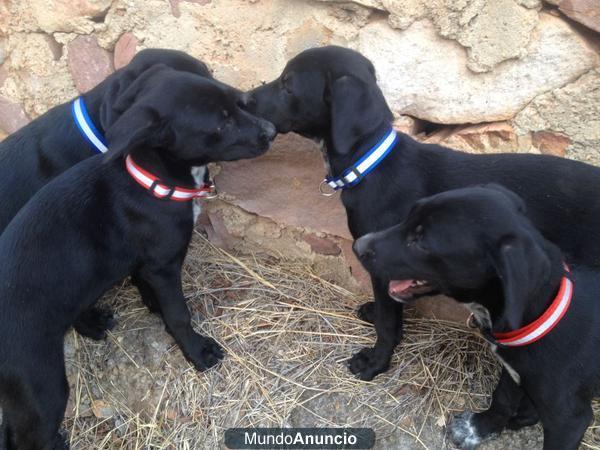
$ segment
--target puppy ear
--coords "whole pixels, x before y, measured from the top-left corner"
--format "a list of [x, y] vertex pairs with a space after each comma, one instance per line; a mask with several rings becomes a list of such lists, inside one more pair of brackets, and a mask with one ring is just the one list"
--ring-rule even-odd
[[519, 236], [512, 236], [504, 239], [500, 244], [494, 257], [494, 265], [503, 287], [504, 299], [504, 310], [502, 316], [506, 326], [512, 330], [519, 329], [529, 298], [537, 291], [547, 278], [550, 271], [551, 265], [549, 257], [528, 229], [523, 231]]
[[325, 94], [325, 99], [331, 102], [331, 136], [334, 148], [337, 153], [346, 154], [350, 152], [354, 144], [362, 137], [374, 131], [383, 123], [392, 119], [392, 115], [379, 88], [375, 82], [368, 83], [352, 76], [343, 76], [329, 83], [329, 89]]
[[149, 107], [135, 105], [125, 111], [107, 131], [106, 136], [108, 146], [108, 150], [105, 157], [105, 162], [113, 161], [118, 158], [124, 157], [140, 147], [153, 147], [164, 140], [164, 133], [158, 113]]

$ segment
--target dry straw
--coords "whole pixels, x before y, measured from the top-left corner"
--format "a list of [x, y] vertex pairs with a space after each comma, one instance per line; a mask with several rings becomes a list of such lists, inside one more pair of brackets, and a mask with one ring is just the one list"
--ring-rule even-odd
[[[232, 427], [273, 426], [340, 426], [373, 427], [377, 432], [379, 448], [447, 448], [443, 427], [449, 414], [468, 408], [485, 408], [499, 370], [483, 339], [461, 325], [428, 319], [407, 318], [405, 336], [394, 357], [390, 371], [371, 382], [358, 381], [345, 366], [347, 358], [362, 347], [374, 344], [374, 328], [356, 318], [354, 310], [364, 300], [320, 277], [305, 265], [278, 259], [236, 256], [212, 246], [202, 235], [196, 234], [185, 266], [184, 287], [198, 329], [215, 338], [227, 352], [224, 362], [204, 373], [198, 373], [186, 362], [158, 319], [145, 310], [135, 289], [126, 284], [107, 295], [103, 302], [116, 310], [118, 323], [105, 342], [93, 342], [70, 333], [65, 347], [71, 394], [65, 423], [74, 449], [192, 449], [223, 448], [223, 430]], [[600, 436], [596, 426], [587, 432], [584, 448], [600, 449]]]

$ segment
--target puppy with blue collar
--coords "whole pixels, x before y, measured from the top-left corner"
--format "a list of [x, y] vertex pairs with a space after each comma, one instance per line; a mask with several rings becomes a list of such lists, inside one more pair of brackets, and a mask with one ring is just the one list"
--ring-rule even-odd
[[527, 217], [524, 202], [516, 194], [496, 184], [448, 191], [417, 201], [403, 223], [379, 232], [368, 234], [355, 241], [354, 250], [366, 268], [389, 275], [389, 295], [401, 304], [412, 301], [419, 286], [428, 285], [466, 305], [472, 310], [471, 324], [479, 328], [504, 367], [488, 410], [479, 413], [465, 412], [453, 418], [448, 427], [449, 438], [461, 449], [474, 449], [485, 439], [506, 429], [516, 429], [542, 421], [545, 450], [576, 450], [593, 417], [590, 401], [600, 393], [600, 304], [597, 300], [600, 284], [597, 272], [581, 266], [566, 267], [560, 249], [545, 239]]

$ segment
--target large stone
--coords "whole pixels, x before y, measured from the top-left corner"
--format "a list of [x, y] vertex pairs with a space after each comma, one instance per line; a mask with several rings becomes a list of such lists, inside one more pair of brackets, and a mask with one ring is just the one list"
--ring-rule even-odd
[[137, 46], [139, 42], [133, 33], [127, 32], [120, 37], [115, 46], [114, 51], [114, 68], [119, 69], [123, 67], [129, 63], [136, 53], [137, 49]]
[[222, 164], [222, 169], [216, 178], [217, 187], [227, 200], [249, 212], [287, 226], [297, 227], [313, 232], [320, 232], [349, 239], [353, 239], [347, 227], [345, 211], [337, 195], [332, 197], [325, 197], [319, 194], [319, 185], [326, 174], [321, 153], [315, 144], [297, 135], [290, 134], [279, 138], [274, 148], [264, 155], [258, 158]]
[[5, 133], [10, 134], [16, 131], [23, 126], [27, 124], [29, 120], [25, 113], [19, 104], [15, 103], [0, 95], [0, 130], [4, 131]]
[[559, 10], [572, 19], [599, 33], [600, 31], [600, 2], [597, 0], [546, 0], [550, 3], [559, 7]]
[[111, 5], [112, 0], [19, 0], [10, 5], [16, 20], [20, 21], [22, 26], [33, 31], [41, 30], [47, 33], [62, 32], [72, 32], [86, 34], [93, 32], [96, 24], [95, 20], [101, 19]]
[[[571, 139], [571, 143], [566, 150], [566, 155], [576, 159], [600, 165], [600, 68], [588, 72], [575, 81], [561, 88], [555, 89], [537, 97], [522, 111], [515, 117], [514, 122], [519, 133], [537, 132], [539, 146], [541, 141], [539, 132], [550, 132], [555, 135], [563, 137], [562, 144], [566, 143], [566, 139]], [[560, 152], [560, 143], [555, 142], [552, 147], [554, 152]], [[549, 149], [547, 134], [545, 148]]]
[[405, 29], [418, 20], [428, 19], [432, 22], [440, 36], [457, 41], [468, 51], [467, 65], [470, 69], [477, 72], [489, 71], [502, 62], [522, 55], [530, 38], [531, 32], [538, 22], [538, 15], [535, 7], [539, 6], [539, 2], [506, 0], [485, 1], [481, 0], [450, 2], [443, 0], [383, 0], [384, 7], [390, 12], [389, 23], [396, 28]]
[[40, 33], [10, 33], [8, 41], [8, 49], [10, 56], [4, 65], [9, 75], [0, 89], [0, 94], [21, 105], [29, 117], [34, 118], [43, 113], [51, 107], [69, 100], [77, 93], [70, 75], [64, 54], [57, 58], [56, 49], [57, 43], [48, 36]]
[[405, 31], [392, 30], [384, 21], [372, 22], [361, 31], [356, 47], [375, 63], [380, 84], [393, 110], [397, 113], [406, 114], [437, 123], [468, 123], [491, 122], [510, 119], [522, 109], [535, 97], [549, 90], [563, 86], [594, 67], [598, 62], [598, 56], [578, 34], [562, 20], [547, 14], [541, 14], [539, 23], [533, 35], [525, 56], [505, 62], [490, 73], [475, 74], [467, 68], [465, 51], [456, 43], [439, 37], [433, 25], [427, 21], [416, 22]]
[[111, 54], [99, 46], [96, 37], [90, 36], [79, 36], [68, 44], [68, 63], [75, 85], [80, 93], [87, 92], [112, 73], [114, 71]]

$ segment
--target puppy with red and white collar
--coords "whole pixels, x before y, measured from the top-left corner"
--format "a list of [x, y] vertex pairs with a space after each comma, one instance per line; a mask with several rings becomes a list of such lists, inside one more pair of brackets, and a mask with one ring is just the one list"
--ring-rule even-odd
[[600, 287], [598, 273], [582, 267], [565, 267], [560, 249], [545, 239], [526, 216], [525, 204], [515, 193], [497, 185], [488, 185], [448, 191], [417, 201], [404, 222], [382, 231], [365, 235], [355, 242], [354, 251], [368, 270], [387, 274], [391, 280], [388, 293], [399, 302], [410, 302], [415, 286], [427, 283], [469, 307], [473, 313], [473, 323], [478, 326], [504, 367], [489, 409], [480, 413], [465, 412], [453, 418], [448, 427], [449, 437], [460, 449], [475, 449], [482, 440], [507, 428], [516, 429], [542, 421], [544, 433], [544, 449], [568, 450], [577, 448], [593, 416], [590, 402], [600, 392], [600, 303], [597, 298]]

